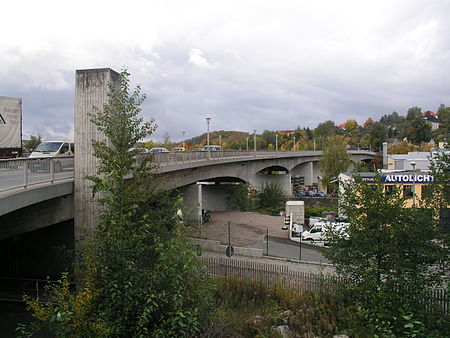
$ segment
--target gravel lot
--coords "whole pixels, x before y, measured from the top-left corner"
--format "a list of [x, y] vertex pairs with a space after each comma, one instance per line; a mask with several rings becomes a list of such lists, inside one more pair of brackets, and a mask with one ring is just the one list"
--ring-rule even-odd
[[284, 218], [280, 216], [273, 216], [263, 215], [252, 212], [213, 212], [211, 215], [211, 222], [203, 224], [202, 233], [208, 239], [217, 240], [224, 244], [228, 244], [228, 221], [231, 222], [230, 230], [231, 234], [231, 240], [233, 245], [245, 247], [254, 245], [263, 241], [268, 229], [269, 231], [269, 236], [284, 238], [288, 238], [288, 231], [282, 229]]

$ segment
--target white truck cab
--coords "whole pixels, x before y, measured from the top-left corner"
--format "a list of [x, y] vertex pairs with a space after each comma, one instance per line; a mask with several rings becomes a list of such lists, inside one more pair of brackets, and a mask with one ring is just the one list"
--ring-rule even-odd
[[66, 156], [70, 156], [74, 155], [74, 143], [65, 141], [44, 141], [37, 146], [30, 155], [29, 158], [34, 158]]

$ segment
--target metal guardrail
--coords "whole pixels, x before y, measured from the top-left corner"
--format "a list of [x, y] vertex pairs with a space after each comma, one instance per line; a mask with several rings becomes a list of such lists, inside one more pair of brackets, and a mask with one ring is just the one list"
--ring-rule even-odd
[[16, 188], [27, 187], [35, 184], [52, 182], [60, 180], [74, 177], [74, 156], [66, 156], [68, 157], [36, 158], [23, 158], [0, 160], [0, 191], [4, 191]]
[[[25, 187], [40, 183], [46, 183], [74, 177], [74, 156], [68, 156], [66, 157], [30, 158], [4, 159], [0, 159], [0, 192], [16, 188]], [[285, 158], [315, 156], [320, 156], [323, 151], [244, 151], [227, 150], [223, 151], [197, 151], [175, 152], [147, 153], [141, 156], [153, 156], [155, 163], [162, 167], [167, 168], [171, 166], [177, 166], [181, 164], [221, 161], [230, 160], [251, 159]], [[361, 154], [374, 155], [374, 153], [365, 151], [349, 151], [349, 154]]]
[[[25, 187], [41, 183], [50, 183], [60, 180], [74, 177], [74, 156], [68, 156], [66, 157], [28, 158], [4, 159], [0, 160], [0, 191], [4, 191], [16, 188]], [[153, 156], [155, 163], [162, 167], [174, 166], [186, 163], [194, 163], [231, 159], [258, 158], [268, 158], [281, 157], [298, 156], [300, 152], [248, 151], [189, 151], [185, 152], [175, 152], [153, 153], [143, 154], [143, 156]], [[313, 155], [317, 155], [321, 152], [309, 152]]]
[[15, 278], [9, 277], [0, 277], [0, 300], [15, 301], [22, 302], [25, 295], [32, 299], [35, 299], [39, 301], [44, 301], [47, 299], [46, 295], [46, 291], [49, 286], [57, 283], [56, 281], [36, 279]]

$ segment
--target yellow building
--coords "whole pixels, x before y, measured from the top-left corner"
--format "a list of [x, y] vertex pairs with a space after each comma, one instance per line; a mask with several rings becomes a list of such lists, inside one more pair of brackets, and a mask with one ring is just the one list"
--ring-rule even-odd
[[[407, 198], [406, 203], [406, 207], [411, 207], [414, 205], [418, 205], [422, 197], [428, 186], [434, 182], [433, 176], [426, 172], [404, 171], [400, 172], [385, 172], [380, 174], [379, 180], [384, 184], [385, 194], [389, 194], [397, 189], [401, 189], [402, 194]], [[365, 181], [375, 183], [376, 173], [370, 172], [357, 174]], [[351, 173], [341, 173], [339, 177], [339, 181], [346, 181], [351, 179]]]

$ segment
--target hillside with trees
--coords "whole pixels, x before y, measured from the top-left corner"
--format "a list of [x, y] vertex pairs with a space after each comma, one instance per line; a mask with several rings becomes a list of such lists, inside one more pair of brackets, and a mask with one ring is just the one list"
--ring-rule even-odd
[[[323, 150], [326, 146], [329, 137], [338, 136], [343, 139], [348, 148], [381, 151], [382, 143], [389, 139], [396, 140], [390, 150], [391, 153], [398, 153], [410, 151], [429, 151], [431, 139], [434, 143], [446, 141], [450, 132], [450, 108], [441, 103], [436, 113], [429, 111], [424, 111], [420, 108], [415, 106], [410, 108], [402, 115], [397, 112], [382, 115], [378, 121], [368, 118], [361, 126], [355, 119], [349, 119], [344, 123], [337, 125], [335, 121], [329, 120], [319, 123], [316, 128], [300, 127], [290, 130], [277, 131], [273, 130], [265, 130], [261, 133], [256, 134], [256, 150], [273, 150], [277, 149], [282, 151], [295, 150]], [[250, 132], [220, 130], [210, 132], [210, 144], [221, 145], [223, 150], [254, 150], [254, 135]], [[187, 151], [203, 147], [207, 142], [207, 133], [183, 141]], [[150, 141], [144, 146], [148, 148], [160, 146], [170, 149], [176, 146], [182, 146], [183, 142], [171, 142], [167, 133], [160, 144]], [[291, 124], [296, 125], [295, 120]]]

